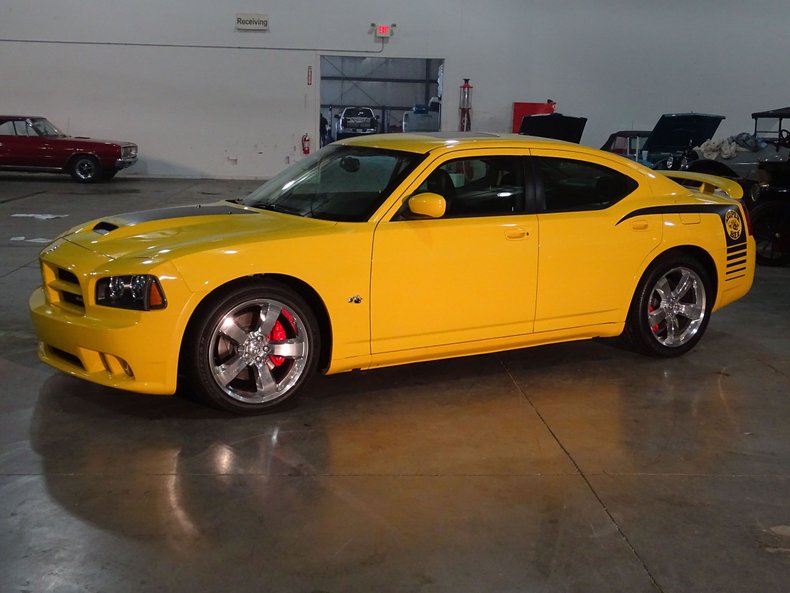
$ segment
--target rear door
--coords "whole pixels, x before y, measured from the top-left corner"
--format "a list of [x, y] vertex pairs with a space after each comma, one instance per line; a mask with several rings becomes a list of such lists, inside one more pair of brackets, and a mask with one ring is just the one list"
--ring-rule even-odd
[[622, 321], [644, 261], [659, 245], [662, 235], [662, 218], [657, 215], [635, 217], [620, 223], [624, 216], [636, 209], [633, 204], [651, 195], [649, 186], [640, 184], [627, 168], [612, 160], [574, 151], [532, 149], [532, 164], [536, 174], [540, 247], [535, 332], [549, 331]]

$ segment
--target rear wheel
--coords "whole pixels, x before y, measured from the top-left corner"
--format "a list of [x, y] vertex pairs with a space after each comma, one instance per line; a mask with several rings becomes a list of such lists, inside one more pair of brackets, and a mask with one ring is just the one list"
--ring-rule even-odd
[[314, 373], [320, 349], [317, 321], [310, 307], [298, 294], [279, 284], [262, 282], [233, 290], [215, 299], [199, 315], [186, 340], [184, 355], [185, 369], [191, 388], [209, 404], [237, 413], [250, 414], [261, 412], [292, 398], [307, 379]]
[[703, 335], [709, 320], [713, 297], [709, 276], [704, 267], [694, 258], [683, 255], [661, 257], [647, 271], [640, 282], [633, 300], [626, 325], [626, 332], [634, 347], [647, 354], [665, 357], [679, 356], [693, 348]]
[[750, 213], [756, 246], [756, 259], [759, 264], [773, 266], [781, 266], [790, 262], [790, 203], [775, 201], [758, 203]]

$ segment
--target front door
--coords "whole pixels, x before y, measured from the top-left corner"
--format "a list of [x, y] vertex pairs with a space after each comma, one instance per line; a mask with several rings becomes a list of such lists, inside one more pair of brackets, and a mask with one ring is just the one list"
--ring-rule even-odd
[[524, 334], [532, 332], [536, 293], [538, 247], [537, 216], [526, 213], [523, 159], [520, 155], [494, 156], [471, 152], [464, 157], [441, 162], [419, 179], [412, 195], [427, 191], [442, 194], [448, 203], [445, 216], [433, 219], [417, 219], [409, 215], [406, 204], [391, 220], [379, 224], [374, 239], [372, 269], [371, 313], [372, 353], [377, 354]]

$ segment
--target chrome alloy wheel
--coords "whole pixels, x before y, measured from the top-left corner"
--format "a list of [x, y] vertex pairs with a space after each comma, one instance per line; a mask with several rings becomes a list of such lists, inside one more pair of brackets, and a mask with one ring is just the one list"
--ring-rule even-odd
[[700, 276], [692, 269], [682, 266], [670, 269], [659, 277], [652, 288], [648, 301], [647, 320], [653, 336], [661, 345], [671, 348], [679, 347], [685, 344], [696, 335], [703, 323], [706, 312], [706, 295], [705, 286]]
[[211, 332], [210, 345], [208, 352], [211, 373], [218, 386], [233, 399], [246, 404], [256, 404], [265, 403], [281, 397], [298, 382], [304, 371], [307, 362], [310, 345], [304, 322], [295, 312], [279, 301], [268, 299], [254, 299], [239, 304], [222, 316]]

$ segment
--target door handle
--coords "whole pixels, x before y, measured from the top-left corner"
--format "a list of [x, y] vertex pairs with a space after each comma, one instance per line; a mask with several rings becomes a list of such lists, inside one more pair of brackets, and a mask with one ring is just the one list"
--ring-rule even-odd
[[644, 220], [637, 220], [632, 222], [632, 228], [633, 230], [642, 231], [647, 230], [649, 226], [648, 222]]
[[521, 239], [525, 237], [529, 234], [526, 230], [520, 227], [513, 227], [505, 230], [504, 233], [507, 239], [512, 240], [516, 240]]

